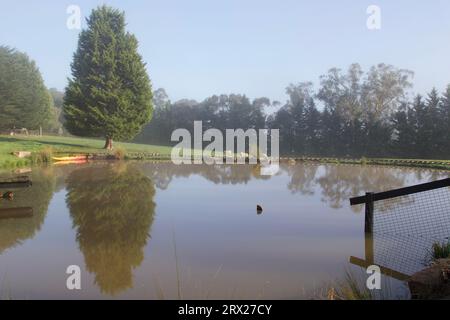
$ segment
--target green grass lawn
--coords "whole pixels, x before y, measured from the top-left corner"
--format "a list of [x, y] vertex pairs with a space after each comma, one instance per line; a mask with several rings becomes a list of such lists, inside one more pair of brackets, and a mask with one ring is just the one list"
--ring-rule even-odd
[[[105, 140], [73, 137], [49, 136], [14, 136], [0, 135], [0, 168], [11, 167], [19, 167], [32, 164], [32, 160], [28, 159], [21, 159], [11, 154], [16, 151], [30, 151], [34, 153], [38, 153], [47, 148], [51, 148], [53, 155], [65, 155], [88, 154], [102, 155], [116, 152], [103, 149]], [[450, 170], [450, 160], [403, 159], [375, 158], [347, 159], [302, 157], [298, 160], [317, 162], [330, 163], [380, 165], [386, 165], [416, 167], [422, 167], [438, 169]], [[130, 143], [114, 142], [114, 147], [116, 151], [119, 149], [123, 151], [126, 159], [169, 159], [172, 147]], [[198, 152], [193, 150], [194, 153]]]
[[[0, 167], [17, 166], [29, 165], [30, 159], [20, 159], [11, 154], [16, 151], [25, 151], [38, 152], [46, 148], [51, 148], [54, 154], [68, 155], [73, 154], [103, 154], [109, 152], [103, 148], [105, 140], [71, 137], [49, 136], [12, 136], [0, 135]], [[119, 148], [124, 150], [127, 155], [140, 155], [146, 158], [156, 154], [162, 157], [166, 157], [170, 156], [171, 148], [166, 146], [159, 146], [129, 143], [114, 142], [114, 148]]]

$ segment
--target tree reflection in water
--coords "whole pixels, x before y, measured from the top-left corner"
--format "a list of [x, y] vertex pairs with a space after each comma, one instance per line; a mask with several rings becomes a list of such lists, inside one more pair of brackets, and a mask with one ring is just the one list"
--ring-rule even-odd
[[[443, 173], [427, 169], [379, 166], [343, 165], [328, 164], [300, 163], [293, 165], [285, 163], [280, 164], [281, 171], [289, 176], [287, 187], [292, 193], [298, 193], [302, 195], [312, 195], [320, 191], [322, 200], [332, 208], [341, 208], [348, 204], [349, 198], [369, 192], [377, 192], [402, 187], [415, 182], [406, 180], [411, 172], [417, 181], [430, 181], [439, 179], [447, 175]], [[149, 164], [143, 164], [143, 171], [154, 180], [157, 187], [163, 190], [167, 189], [173, 178], [182, 177], [188, 177], [192, 175], [199, 175], [216, 184], [247, 184], [251, 179], [264, 180], [269, 180], [274, 177], [261, 175], [259, 166], [253, 165], [218, 165], [214, 166], [202, 165], [187, 165], [175, 166], [169, 163]], [[363, 208], [356, 206], [350, 209], [358, 213]]]
[[281, 167], [288, 175], [290, 178], [287, 188], [293, 193], [299, 193], [303, 195], [310, 195], [314, 194], [314, 190], [316, 183], [317, 172], [319, 167], [317, 164], [312, 163], [307, 165], [302, 164], [296, 165], [290, 165], [282, 164]]
[[[171, 163], [119, 162], [115, 163], [95, 163], [84, 166], [69, 166], [49, 168], [36, 168], [32, 173], [33, 184], [32, 188], [15, 190], [15, 201], [0, 201], [0, 208], [33, 206], [34, 214], [32, 218], [0, 220], [0, 253], [21, 243], [35, 236], [42, 226], [54, 190], [67, 190], [66, 202], [75, 232], [78, 245], [84, 256], [86, 269], [93, 274], [95, 283], [104, 294], [114, 295], [132, 287], [134, 270], [143, 263], [144, 249], [148, 243], [155, 212], [154, 196], [156, 187], [162, 190], [170, 188], [170, 183], [180, 178], [201, 177], [217, 185], [249, 185], [249, 190], [262, 190], [263, 194], [266, 186], [277, 186], [275, 193], [268, 189], [267, 202], [283, 196], [288, 190], [295, 195], [292, 199], [293, 204], [286, 204], [295, 207], [301, 197], [313, 198], [315, 204], [323, 209], [344, 207], [347, 213], [350, 209], [348, 202], [350, 197], [360, 195], [368, 191], [381, 191], [413, 184], [419, 181], [435, 180], [449, 175], [438, 171], [380, 166], [367, 166], [300, 163], [295, 164], [281, 163], [281, 169], [277, 176], [262, 176], [260, 167], [256, 165], [185, 165], [177, 166]], [[219, 200], [226, 203], [229, 199], [225, 190]], [[192, 201], [202, 201], [204, 194], [200, 194]], [[187, 180], [182, 183], [197, 183], [195, 178]], [[238, 196], [236, 201], [245, 201], [245, 193], [242, 197]], [[185, 196], [193, 196], [189, 193]], [[351, 210], [359, 210], [355, 207]]]
[[41, 228], [46, 216], [49, 204], [54, 190], [55, 182], [55, 176], [52, 168], [42, 168], [32, 171], [31, 178], [34, 184], [30, 187], [13, 190], [14, 194], [14, 200], [10, 201], [6, 200], [0, 200], [0, 209], [22, 207], [31, 207], [33, 210], [33, 217], [22, 218], [0, 219], [0, 254], [7, 249], [19, 245], [27, 239], [33, 238]]
[[182, 177], [188, 177], [192, 175], [197, 175], [201, 176], [215, 184], [244, 184], [253, 179], [266, 180], [270, 179], [270, 176], [265, 176], [261, 175], [261, 167], [258, 165], [229, 165], [225, 164], [221, 165], [175, 165], [171, 163], [142, 163], [141, 168], [155, 183], [155, 184], [159, 189], [164, 190], [168, 188], [172, 179]]
[[95, 274], [95, 282], [100, 288], [102, 292], [112, 295], [132, 287], [133, 283], [133, 269], [139, 266], [142, 262], [144, 257], [143, 250], [147, 243], [154, 216], [155, 204], [153, 200], [155, 191], [152, 181], [132, 164], [119, 163], [111, 165], [92, 166], [73, 171], [67, 179], [67, 196], [66, 200], [77, 234], [77, 240], [84, 257], [87, 270]]
[[[405, 173], [401, 170], [396, 170], [391, 168], [378, 166], [368, 166], [342, 165], [326, 165], [324, 174], [316, 180], [320, 187], [323, 201], [327, 202], [332, 208], [341, 208], [344, 204], [348, 204], [349, 198], [368, 192], [374, 192], [398, 188], [405, 185]], [[354, 207], [353, 210], [361, 210], [361, 207]]]

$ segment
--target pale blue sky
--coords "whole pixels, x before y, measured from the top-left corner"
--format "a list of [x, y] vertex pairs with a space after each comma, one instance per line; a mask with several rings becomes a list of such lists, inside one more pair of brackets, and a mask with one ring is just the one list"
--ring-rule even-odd
[[[84, 16], [89, 15], [91, 9], [99, 4], [106, 3], [125, 11], [129, 31], [135, 34], [140, 42], [140, 52], [147, 63], [154, 88], [164, 87], [174, 101], [185, 97], [199, 100], [216, 93], [245, 93], [251, 98], [263, 96], [282, 101], [286, 100], [284, 89], [289, 83], [310, 80], [316, 82], [319, 76], [334, 66], [345, 68], [353, 62], [359, 62], [364, 67], [383, 62], [415, 71], [414, 91], [422, 93], [435, 85], [441, 92], [450, 81], [450, 0], [413, 1], [319, 0], [312, 1], [288, 0], [197, 0], [181, 1], [169, 0], [97, 1], [87, 0], [55, 1], [48, 0], [32, 1], [18, 0], [10, 1], [0, 0], [0, 44], [12, 46], [28, 53], [38, 64], [48, 87], [64, 88], [70, 73], [70, 63], [77, 43], [78, 31], [66, 29], [67, 6], [71, 4], [79, 5]], [[381, 7], [382, 29], [378, 31], [369, 31], [366, 26], [366, 9], [371, 3]]]

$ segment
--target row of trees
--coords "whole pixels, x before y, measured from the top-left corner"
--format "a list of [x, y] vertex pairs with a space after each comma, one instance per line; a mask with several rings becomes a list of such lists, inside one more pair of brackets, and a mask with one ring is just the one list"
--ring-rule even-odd
[[[283, 106], [264, 97], [251, 100], [244, 95], [215, 95], [200, 102], [192, 100], [182, 100], [172, 103], [163, 89], [156, 90], [154, 94], [154, 117], [137, 138], [138, 142], [158, 144], [171, 144], [170, 137], [174, 129], [181, 128], [192, 130], [194, 120], [202, 120], [204, 129], [213, 128], [224, 130], [228, 128], [271, 128], [280, 130], [280, 149], [283, 154], [292, 155], [351, 157], [394, 157], [450, 158], [450, 87], [441, 95], [434, 88], [425, 98], [419, 95], [412, 98], [408, 95], [413, 75], [411, 71], [396, 68], [390, 65], [380, 64], [372, 67], [365, 73], [359, 64], [353, 64], [345, 71], [335, 68], [320, 77], [318, 90], [314, 90], [313, 83], [307, 82], [288, 86], [286, 92], [289, 98]], [[275, 106], [279, 110], [267, 116], [265, 110]]]
[[[313, 92], [310, 82], [288, 87], [289, 100], [278, 112], [267, 118], [267, 126], [280, 129], [280, 146], [285, 154], [349, 157], [409, 157], [432, 158], [450, 158], [450, 85], [441, 96], [435, 88], [425, 97], [418, 95], [410, 100], [406, 93], [410, 85], [411, 72], [384, 65], [375, 66], [363, 77], [354, 77], [358, 74], [363, 74], [358, 65], [351, 65], [346, 75], [334, 68], [326, 75], [321, 77], [319, 91]], [[321, 111], [316, 107], [322, 106]]]
[[126, 31], [125, 13], [104, 5], [93, 10], [87, 21], [88, 28], [80, 33], [78, 44], [71, 67], [72, 75], [64, 94], [54, 90], [47, 90], [35, 62], [29, 59], [27, 55], [7, 47], [0, 47], [0, 130], [5, 131], [17, 128], [36, 129], [40, 128], [47, 132], [51, 131], [61, 133], [62, 123], [69, 133], [80, 136], [101, 137], [106, 139], [105, 148], [111, 149], [113, 139], [129, 140], [135, 137], [146, 123], [150, 121], [152, 113], [152, 93], [150, 81], [143, 61], [137, 50], [138, 42], [134, 35]]
[[171, 144], [170, 139], [172, 132], [178, 128], [187, 128], [192, 134], [194, 121], [203, 121], [203, 129], [216, 128], [224, 131], [226, 128], [254, 128], [256, 129], [265, 128], [266, 122], [266, 117], [264, 113], [264, 107], [270, 105], [270, 100], [266, 98], [256, 99], [251, 101], [244, 95], [233, 94], [227, 95], [215, 95], [206, 99], [200, 103], [194, 100], [185, 99], [172, 103], [164, 89], [159, 89], [154, 92], [153, 106], [154, 105], [153, 119], [143, 130], [136, 139], [137, 142], [156, 144]]
[[406, 104], [395, 114], [392, 123], [393, 125], [395, 137], [391, 143], [394, 150], [399, 154], [406, 157], [435, 158], [450, 158], [450, 85], [441, 96], [435, 88], [425, 97], [417, 95], [412, 103]]

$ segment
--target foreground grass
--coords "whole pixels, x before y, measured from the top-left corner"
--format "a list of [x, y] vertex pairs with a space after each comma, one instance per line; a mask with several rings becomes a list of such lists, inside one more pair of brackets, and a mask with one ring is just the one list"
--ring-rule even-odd
[[[381, 289], [369, 290], [366, 285], [367, 274], [365, 269], [355, 270], [346, 269], [343, 277], [325, 285], [325, 286], [321, 288], [311, 295], [313, 299], [326, 300], [408, 300], [411, 298], [408, 290], [404, 290], [400, 291], [394, 290], [392, 279], [383, 276], [381, 283]], [[404, 284], [406, 289], [406, 284]]]
[[[10, 136], [0, 135], [0, 167], [18, 167], [31, 164], [33, 159], [20, 159], [11, 153], [18, 151], [29, 151], [36, 153], [51, 149], [53, 154], [60, 155], [87, 154], [103, 155], [108, 154], [107, 150], [103, 149], [104, 144], [104, 140], [72, 137], [48, 136]], [[171, 147], [128, 143], [115, 142], [114, 149], [124, 151], [124, 157], [130, 159], [152, 159], [156, 158], [161, 159], [170, 157]]]
[[435, 242], [432, 247], [431, 250], [431, 260], [446, 259], [450, 258], [450, 242], [446, 241], [444, 242]]

